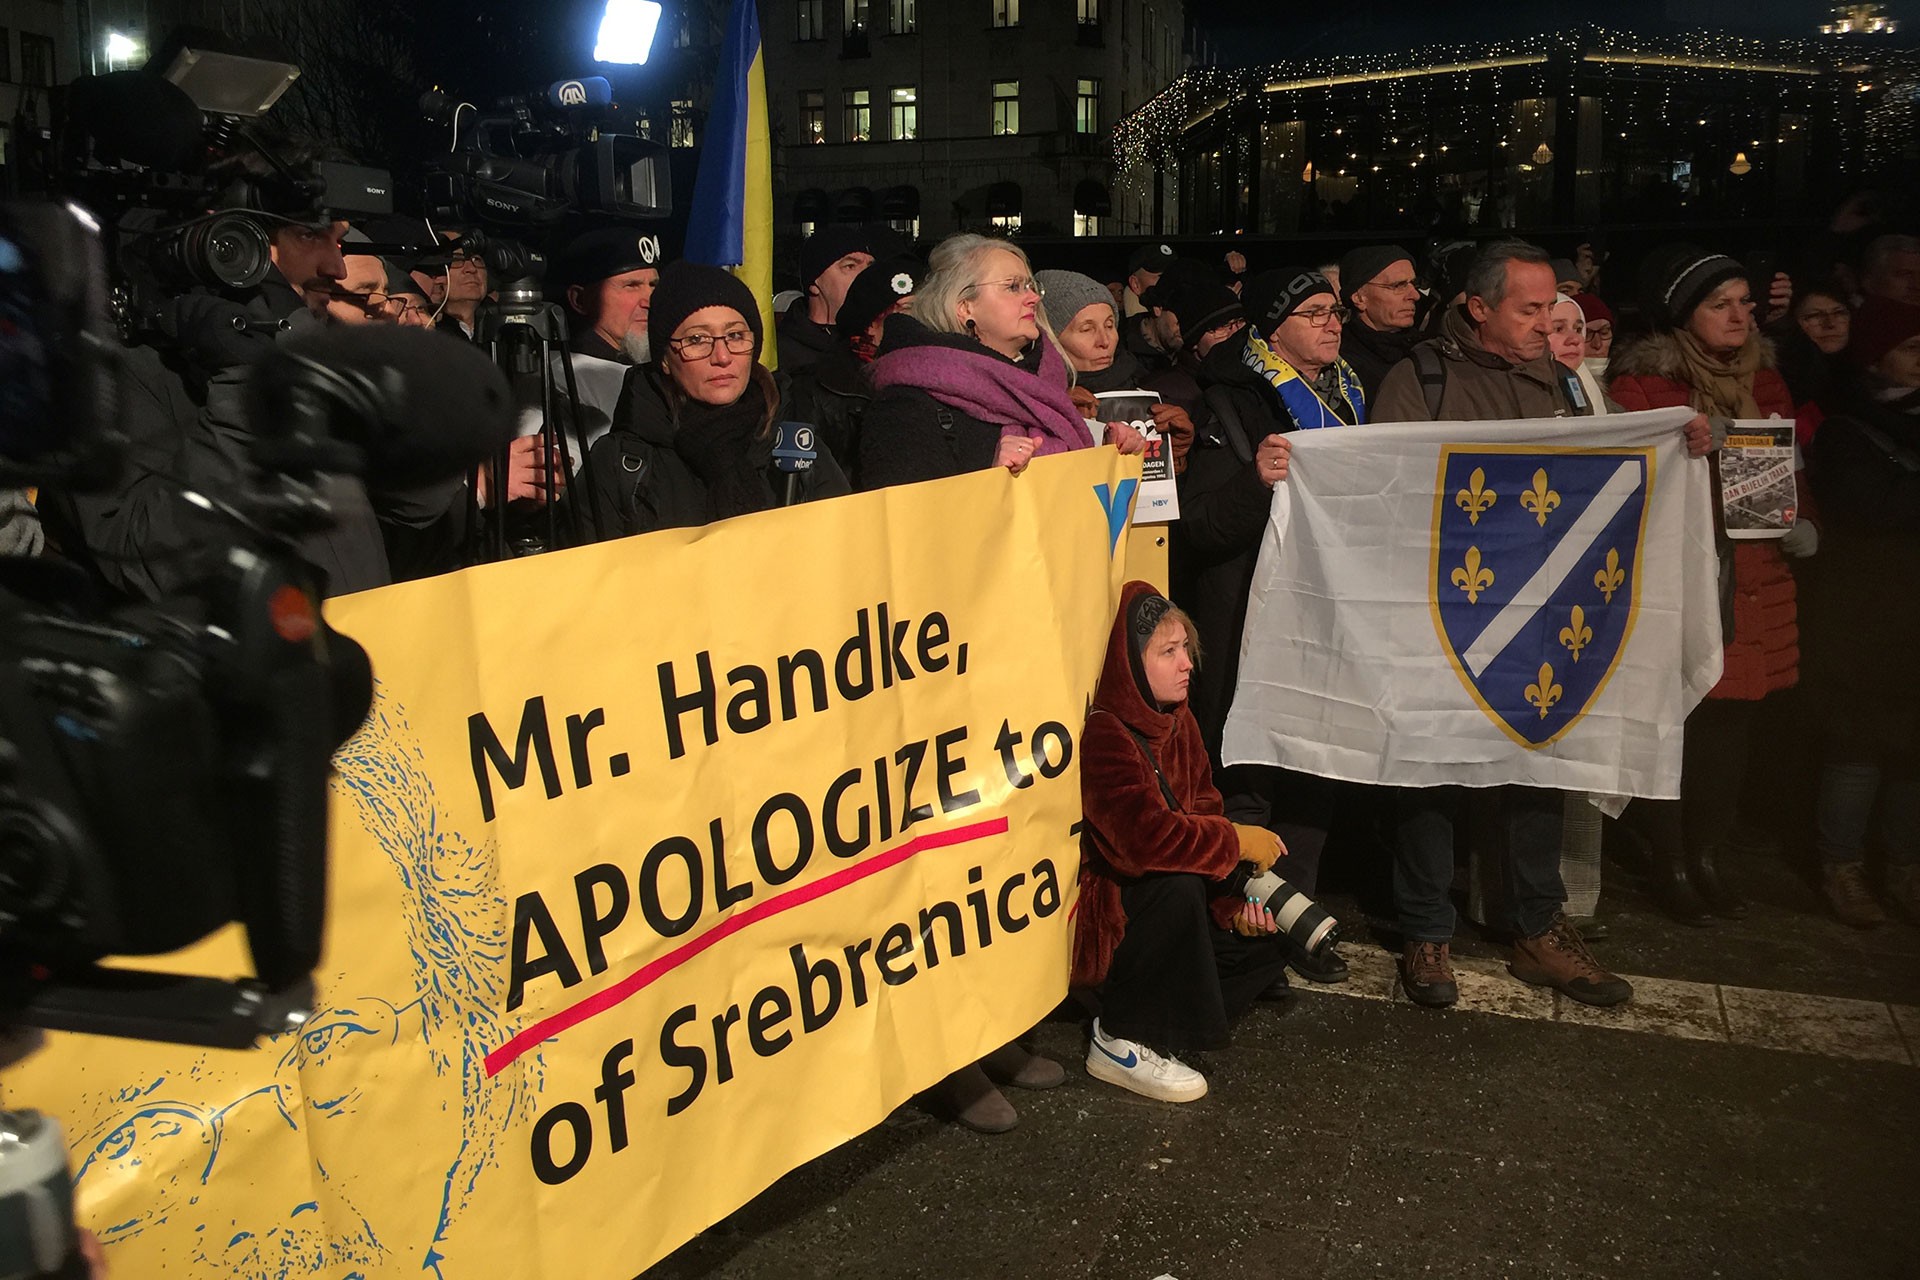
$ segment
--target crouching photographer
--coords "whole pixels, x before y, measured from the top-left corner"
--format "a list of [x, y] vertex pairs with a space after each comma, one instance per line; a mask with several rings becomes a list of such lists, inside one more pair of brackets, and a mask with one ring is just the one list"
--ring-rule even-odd
[[1198, 640], [1189, 617], [1145, 582], [1127, 583], [1082, 741], [1083, 863], [1074, 948], [1074, 986], [1097, 995], [1099, 1006], [1086, 1063], [1089, 1075], [1150, 1098], [1176, 1103], [1195, 1101], [1207, 1093], [1206, 1079], [1174, 1054], [1226, 1047], [1231, 1020], [1264, 994], [1286, 988], [1287, 936], [1313, 951], [1332, 941], [1331, 918], [1269, 872], [1286, 851], [1272, 831], [1227, 820], [1196, 720], [1186, 704], [1189, 677], [1198, 660]]

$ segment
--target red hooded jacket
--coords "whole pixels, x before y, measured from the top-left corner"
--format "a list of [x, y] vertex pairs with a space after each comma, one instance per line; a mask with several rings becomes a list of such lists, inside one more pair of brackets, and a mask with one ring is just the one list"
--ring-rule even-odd
[[[1211, 904], [1215, 921], [1224, 927], [1240, 904], [1224, 883], [1240, 863], [1239, 839], [1223, 808], [1197, 722], [1185, 702], [1165, 711], [1149, 698], [1134, 660], [1128, 621], [1138, 599], [1159, 593], [1150, 583], [1128, 582], [1110, 636], [1106, 660], [1081, 741], [1081, 779], [1085, 824], [1073, 964], [1073, 985], [1095, 986], [1102, 982], [1127, 926], [1120, 892], [1122, 883], [1148, 873], [1190, 872], [1223, 884]], [[1159, 783], [1163, 776], [1179, 808], [1170, 807]], [[1145, 748], [1130, 728], [1146, 739]]]

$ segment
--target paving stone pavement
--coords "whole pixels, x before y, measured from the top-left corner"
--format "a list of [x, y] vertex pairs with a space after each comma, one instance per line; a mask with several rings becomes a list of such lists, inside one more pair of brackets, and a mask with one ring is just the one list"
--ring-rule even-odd
[[1003, 1137], [977, 1136], [905, 1106], [876, 1128], [795, 1172], [648, 1272], [643, 1280], [719, 1277], [1047, 1277], [1146, 1280], [1215, 1277], [1837, 1277], [1912, 1280], [1920, 1270], [1920, 931], [1901, 924], [1861, 935], [1825, 919], [1804, 880], [1783, 866], [1760, 863], [1745, 872], [1756, 906], [1748, 921], [1687, 930], [1656, 917], [1627, 883], [1608, 886], [1601, 959], [1635, 978], [1637, 999], [1623, 1010], [1590, 1010], [1506, 976], [1502, 950], [1464, 925], [1456, 942], [1463, 1005], [1446, 1013], [1416, 1009], [1394, 989], [1393, 964], [1353, 900], [1329, 897], [1349, 933], [1350, 982], [1257, 1006], [1237, 1028], [1234, 1048], [1195, 1059], [1212, 1086], [1208, 1098], [1182, 1108], [1143, 1100], [1084, 1075], [1084, 1028], [1064, 1016], [1035, 1028], [1034, 1045], [1069, 1065], [1069, 1082], [1053, 1092], [1014, 1094], [1023, 1124]]

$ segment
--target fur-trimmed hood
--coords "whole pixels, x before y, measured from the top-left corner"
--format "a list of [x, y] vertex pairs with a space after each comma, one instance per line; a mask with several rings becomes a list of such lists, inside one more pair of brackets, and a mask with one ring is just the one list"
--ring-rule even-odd
[[[1691, 382], [1686, 362], [1676, 332], [1662, 332], [1647, 335], [1615, 349], [1610, 357], [1606, 372], [1608, 382], [1624, 377], [1656, 377], [1683, 384]], [[1749, 340], [1760, 349], [1760, 369], [1776, 369], [1777, 355], [1774, 340], [1756, 332]]]

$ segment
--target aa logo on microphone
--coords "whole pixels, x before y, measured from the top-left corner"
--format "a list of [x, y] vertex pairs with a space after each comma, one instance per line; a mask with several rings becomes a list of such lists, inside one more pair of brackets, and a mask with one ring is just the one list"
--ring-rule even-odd
[[564, 107], [583, 106], [588, 104], [588, 95], [584, 84], [578, 80], [568, 80], [554, 87], [554, 97], [558, 104]]

